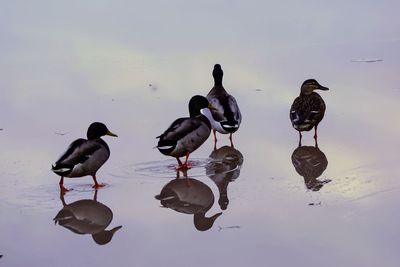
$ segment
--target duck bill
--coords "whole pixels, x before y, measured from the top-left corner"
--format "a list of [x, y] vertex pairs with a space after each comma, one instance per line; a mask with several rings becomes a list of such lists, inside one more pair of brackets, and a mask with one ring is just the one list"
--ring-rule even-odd
[[107, 135], [115, 137], [117, 137], [119, 136], [115, 134], [110, 131], [109, 131], [105, 134]]
[[209, 104], [208, 107], [208, 109], [213, 110], [217, 111], [216, 110], [218, 109], [216, 108], [211, 104]]
[[330, 89], [327, 87], [321, 86], [317, 89], [322, 90], [326, 91]]
[[118, 231], [118, 230], [122, 228], [122, 224], [121, 226], [118, 226], [110, 230], [113, 234]]

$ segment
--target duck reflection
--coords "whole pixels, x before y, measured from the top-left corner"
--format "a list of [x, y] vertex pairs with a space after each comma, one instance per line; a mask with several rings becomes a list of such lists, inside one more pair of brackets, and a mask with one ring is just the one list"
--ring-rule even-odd
[[97, 201], [97, 189], [95, 191], [93, 200], [87, 199], [79, 200], [67, 205], [64, 198], [64, 194], [60, 194], [60, 197], [63, 207], [54, 218], [55, 223], [60, 225], [68, 229], [77, 234], [90, 234], [95, 242], [101, 246], [110, 242], [113, 236], [123, 226], [117, 226], [110, 230], [104, 230], [108, 227], [112, 220], [113, 216], [112, 210], [105, 205]]
[[307, 189], [314, 191], [318, 191], [327, 183], [332, 180], [325, 180], [321, 181], [316, 179], [326, 170], [328, 163], [327, 158], [323, 152], [317, 146], [300, 146], [293, 151], [291, 158], [293, 165], [299, 175], [303, 176], [305, 185], [306, 185]]
[[155, 196], [156, 200], [160, 200], [162, 206], [169, 208], [181, 213], [190, 214], [194, 214], [194, 225], [197, 230], [202, 231], [209, 230], [213, 225], [215, 221], [222, 213], [217, 213], [210, 217], [206, 217], [206, 212], [213, 206], [214, 200], [214, 195], [211, 189], [207, 185], [200, 181], [192, 178], [188, 178], [186, 172], [184, 172], [185, 179], [180, 179], [180, 175], [177, 171], [177, 179], [172, 180], [163, 187], [159, 195]]
[[232, 146], [224, 146], [213, 151], [210, 156], [211, 161], [206, 165], [206, 174], [217, 186], [219, 190], [219, 198], [218, 202], [220, 206], [221, 210], [226, 210], [228, 206], [229, 202], [227, 189], [230, 182], [234, 181], [239, 177], [241, 169], [243, 162], [243, 156], [241, 152]]

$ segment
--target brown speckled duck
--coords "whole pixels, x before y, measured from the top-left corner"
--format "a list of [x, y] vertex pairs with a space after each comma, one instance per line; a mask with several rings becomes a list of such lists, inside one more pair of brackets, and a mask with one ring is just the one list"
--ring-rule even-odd
[[318, 93], [314, 92], [316, 90], [328, 90], [330, 89], [321, 85], [314, 79], [309, 79], [304, 81], [301, 87], [301, 92], [299, 96], [295, 99], [291, 107], [290, 112], [290, 119], [294, 128], [299, 132], [299, 142], [301, 145], [302, 131], [309, 131], [313, 128], [315, 128], [314, 138], [317, 142], [317, 129], [318, 125], [324, 117], [326, 107], [325, 103], [322, 98]]

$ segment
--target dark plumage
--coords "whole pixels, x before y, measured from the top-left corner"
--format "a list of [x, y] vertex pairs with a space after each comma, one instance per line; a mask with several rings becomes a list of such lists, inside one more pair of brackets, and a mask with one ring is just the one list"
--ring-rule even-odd
[[[209, 136], [211, 131], [211, 126], [210, 122], [211, 114], [208, 108], [212, 108], [207, 99], [202, 96], [197, 95], [192, 97], [189, 103], [189, 109], [190, 117], [180, 118], [174, 121], [163, 134], [157, 137], [159, 140], [157, 146], [158, 149], [162, 154], [172, 156], [176, 158], [179, 164], [178, 168], [187, 168], [189, 167], [187, 163], [189, 155], [203, 144]], [[183, 165], [179, 158], [179, 157], [187, 156]]]
[[197, 230], [201, 231], [205, 231], [211, 228], [216, 220], [222, 213], [217, 213], [210, 217], [206, 217], [206, 213], [210, 210], [214, 202], [214, 195], [211, 189], [204, 183], [195, 179], [189, 178], [186, 175], [186, 179], [176, 179], [171, 181], [163, 187], [159, 195], [155, 196], [156, 199], [160, 201], [163, 206], [174, 210], [181, 213], [189, 214], [193, 214], [194, 224]]
[[228, 187], [229, 183], [235, 180], [239, 177], [241, 169], [244, 159], [242, 153], [238, 150], [232, 147], [228, 146], [224, 146], [220, 148], [213, 151], [210, 156], [209, 155], [210, 160], [205, 167], [206, 171], [206, 175], [217, 185], [219, 192], [219, 198], [218, 202], [220, 206], [221, 210], [226, 210], [228, 206], [229, 202], [228, 195]]
[[301, 131], [309, 131], [315, 127], [315, 133], [314, 138], [317, 139], [317, 129], [318, 125], [323, 118], [325, 113], [326, 108], [325, 103], [320, 95], [313, 91], [318, 89], [321, 90], [329, 90], [329, 88], [320, 85], [317, 81], [313, 79], [309, 79], [304, 82], [301, 87], [301, 91], [300, 95], [294, 101], [291, 107], [290, 112], [290, 119], [294, 128], [299, 131], [300, 141], [301, 143]]
[[294, 150], [291, 157], [292, 163], [296, 170], [296, 172], [304, 178], [304, 182], [307, 188], [313, 191], [319, 191], [325, 184], [331, 181], [327, 180], [320, 181], [316, 179], [321, 176], [327, 167], [328, 163], [327, 157], [325, 155], [318, 147], [308, 146], [300, 146]]
[[110, 150], [107, 144], [99, 137], [106, 135], [117, 136], [108, 130], [106, 126], [103, 123], [95, 122], [89, 126], [87, 133], [87, 139], [78, 139], [71, 143], [67, 150], [57, 161], [52, 167], [53, 172], [61, 176], [60, 183], [60, 189], [63, 191], [69, 191], [63, 185], [63, 181], [64, 177], [74, 178], [89, 175], [93, 176], [94, 183], [94, 187], [97, 188], [104, 185], [98, 183], [96, 179], [96, 172], [107, 160], [110, 154]]
[[211, 122], [213, 128], [214, 136], [215, 144], [217, 140], [216, 137], [216, 131], [217, 131], [223, 134], [230, 134], [230, 139], [232, 143], [232, 134], [239, 129], [242, 118], [238, 105], [234, 97], [226, 92], [222, 84], [223, 72], [220, 65], [216, 64], [213, 70], [214, 86], [207, 95], [207, 99], [216, 109], [211, 111], [213, 119]]
[[82, 199], [66, 205], [63, 194], [61, 194], [61, 200], [63, 207], [57, 214], [53, 220], [60, 225], [68, 229], [74, 233], [83, 235], [88, 234], [92, 235], [93, 239], [97, 244], [102, 245], [106, 244], [110, 242], [115, 232], [122, 228], [122, 226], [117, 226], [110, 230], [105, 230], [110, 224], [113, 218], [113, 214], [111, 209], [105, 205], [97, 201], [97, 190], [95, 190], [94, 199]]

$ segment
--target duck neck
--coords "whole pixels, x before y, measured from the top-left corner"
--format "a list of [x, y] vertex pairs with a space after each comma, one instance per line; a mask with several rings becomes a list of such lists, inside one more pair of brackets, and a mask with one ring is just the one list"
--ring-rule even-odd
[[191, 118], [195, 117], [201, 114], [200, 111], [201, 110], [195, 109], [190, 109], [189, 112]]
[[213, 74], [214, 82], [214, 86], [220, 86], [222, 87], [223, 71], [220, 69], [214, 69]]
[[222, 75], [220, 76], [214, 76], [214, 86], [218, 86], [222, 87]]

